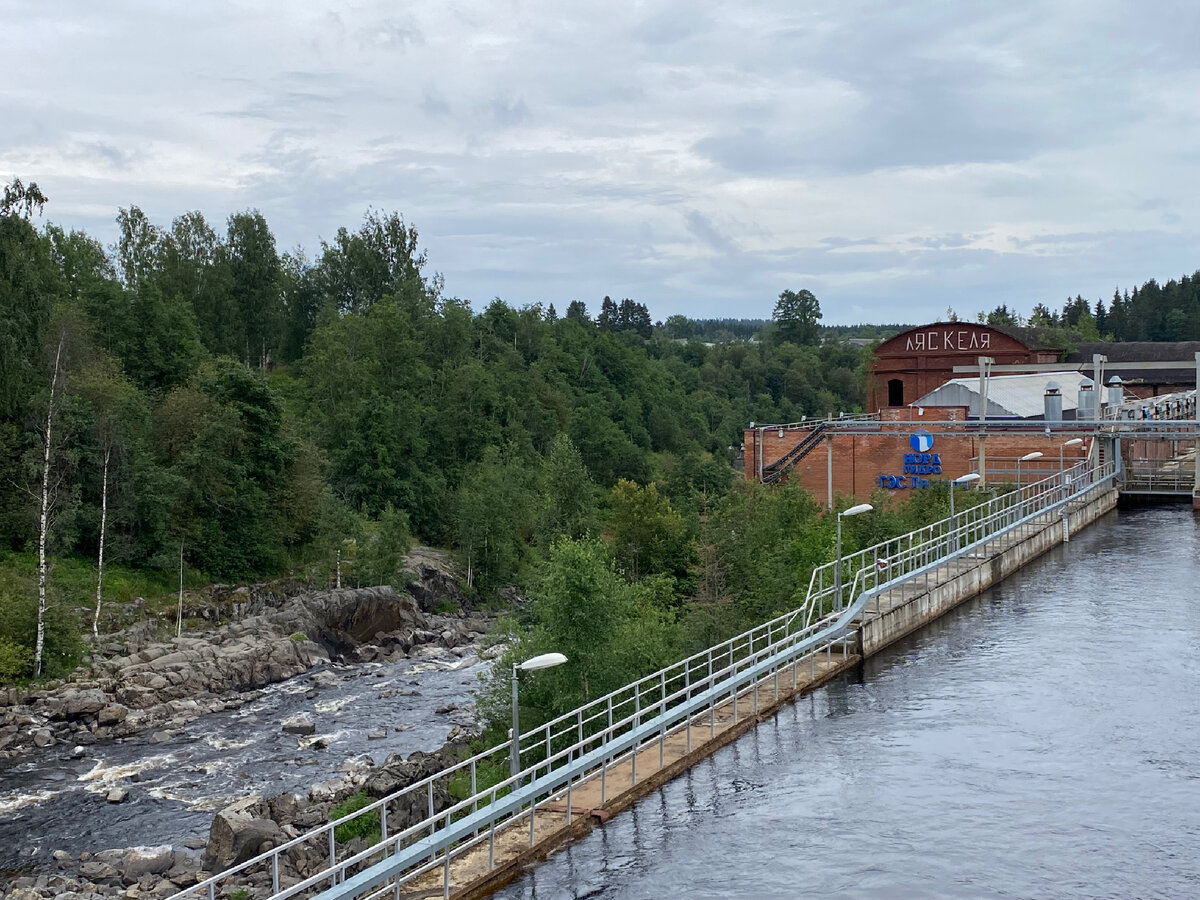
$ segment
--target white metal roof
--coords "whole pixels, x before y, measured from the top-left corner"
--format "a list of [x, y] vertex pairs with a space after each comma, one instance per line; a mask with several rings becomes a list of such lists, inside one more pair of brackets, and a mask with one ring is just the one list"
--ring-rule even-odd
[[[1060, 386], [1063, 412], [1077, 409], [1077, 396], [1080, 383], [1091, 378], [1077, 370], [1019, 375], [990, 376], [988, 380], [987, 416], [999, 418], [1038, 418], [1043, 416], [1046, 385], [1053, 380]], [[968, 416], [979, 417], [979, 377], [968, 377], [949, 381], [909, 405], [914, 407], [965, 406], [969, 408]]]

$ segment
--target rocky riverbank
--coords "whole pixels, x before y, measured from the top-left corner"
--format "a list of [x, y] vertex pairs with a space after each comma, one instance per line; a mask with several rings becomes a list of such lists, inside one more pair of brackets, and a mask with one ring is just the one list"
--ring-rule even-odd
[[[76, 856], [61, 850], [52, 853], [52, 862], [39, 872], [13, 878], [0, 892], [4, 900], [107, 900], [111, 898], [166, 898], [234, 864], [243, 862], [328, 821], [334, 805], [361, 791], [374, 801], [452, 765], [471, 734], [457, 725], [451, 732], [451, 740], [434, 753], [415, 752], [404, 758], [392, 754], [378, 767], [367, 757], [347, 761], [340, 776], [313, 785], [306, 795], [283, 793], [269, 797], [250, 795], [219, 811], [214, 817], [207, 840], [192, 839], [183, 846], [161, 845], [85, 852]], [[327, 858], [322, 848], [300, 846], [281, 857], [280, 877], [291, 884], [320, 870]], [[390, 828], [402, 829], [426, 817], [424, 804], [410, 808], [393, 807], [389, 811]], [[449, 794], [439, 786], [434, 795], [435, 809], [440, 811], [453, 803]], [[271, 881], [265, 871], [250, 879], [251, 888], [266, 892]], [[344, 845], [341, 852], [351, 854], [367, 846], [365, 838], [356, 838]]]
[[[103, 746], [172, 747], [198, 728], [208, 730], [206, 715], [244, 717], [282, 688], [320, 710], [325, 691], [397, 668], [449, 670], [488, 654], [480, 644], [490, 620], [477, 614], [437, 615], [456, 588], [450, 575], [424, 565], [404, 594], [387, 587], [323, 592], [239, 591], [238, 620], [188, 633], [168, 641], [148, 641], [145, 627], [106, 637], [104, 646], [122, 651], [94, 661], [88, 678], [32, 692], [6, 691], [0, 698], [0, 759], [26, 768], [39, 758], [77, 759], [83, 765]], [[306, 791], [246, 796], [215, 814], [207, 839], [196, 835], [171, 845], [66, 851], [48, 834], [31, 863], [0, 882], [0, 898], [163, 897], [327, 820], [330, 807], [361, 790], [378, 797], [446, 766], [469, 736], [470, 711], [457, 701], [429, 711], [444, 714], [453, 722], [445, 746], [433, 753], [390, 754], [379, 766], [366, 754], [347, 761], [335, 777], [322, 777]], [[273, 726], [296, 738], [304, 766], [327, 740], [304, 712]], [[136, 773], [106, 789], [109, 804], [121, 804], [143, 787]], [[377, 688], [374, 702], [410, 702], [421, 692], [412, 687]], [[310, 864], [299, 856], [288, 863], [298, 875]], [[367, 739], [386, 737], [386, 725]], [[241, 712], [220, 714], [253, 703]], [[412, 726], [397, 723], [397, 733]]]
[[[398, 594], [390, 586], [360, 589], [296, 594], [226, 625], [189, 632], [168, 641], [144, 643], [144, 629], [132, 629], [131, 635], [106, 636], [106, 643], [120, 645], [123, 637], [139, 648], [127, 654], [93, 661], [90, 676], [48, 689], [25, 692], [10, 688], [0, 694], [0, 760], [60, 743], [82, 748], [98, 740], [146, 737], [151, 743], [163, 741], [176, 729], [202, 715], [240, 706], [254, 690], [295, 677], [332, 658], [355, 662], [400, 659], [427, 645], [452, 648], [479, 641], [489, 624], [483, 616], [439, 615], [424, 612], [410, 593]], [[445, 577], [434, 571], [411, 585], [429, 596], [428, 580]]]

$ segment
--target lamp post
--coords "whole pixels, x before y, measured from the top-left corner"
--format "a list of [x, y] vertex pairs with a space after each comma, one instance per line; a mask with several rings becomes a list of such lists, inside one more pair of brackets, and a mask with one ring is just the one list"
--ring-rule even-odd
[[512, 687], [512, 725], [510, 755], [510, 774], [515, 777], [520, 770], [519, 759], [520, 753], [519, 738], [518, 677], [520, 671], [533, 671], [557, 666], [567, 662], [567, 657], [561, 653], [553, 652], [536, 656], [513, 666]]
[[951, 531], [954, 535], [954, 549], [958, 550], [958, 539], [956, 534], [954, 521], [955, 517], [954, 502], [954, 496], [955, 490], [958, 485], [967, 485], [972, 482], [980, 480], [981, 476], [979, 472], [971, 472], [952, 480], [950, 484], [949, 501], [950, 499], [950, 527]]
[[1077, 446], [1083, 443], [1083, 438], [1074, 438], [1061, 444], [1059, 449], [1060, 463], [1060, 484], [1064, 492], [1064, 497], [1066, 494], [1065, 464], [1063, 452], [1065, 447], [1070, 446]]
[[1018, 491], [1020, 488], [1022, 483], [1021, 478], [1021, 463], [1040, 458], [1044, 455], [1041, 451], [1035, 451], [1022, 456], [1017, 461], [1017, 481]]
[[837, 609], [842, 609], [842, 518], [861, 514], [873, 510], [873, 505], [864, 503], [853, 506], [837, 514], [837, 527], [836, 550], [837, 560], [835, 568], [835, 586]]

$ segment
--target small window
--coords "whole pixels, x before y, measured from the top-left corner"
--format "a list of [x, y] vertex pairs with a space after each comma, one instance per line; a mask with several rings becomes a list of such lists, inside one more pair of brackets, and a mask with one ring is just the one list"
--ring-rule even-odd
[[892, 379], [888, 381], [888, 406], [895, 407], [904, 405], [903, 392], [903, 381], [900, 379]]

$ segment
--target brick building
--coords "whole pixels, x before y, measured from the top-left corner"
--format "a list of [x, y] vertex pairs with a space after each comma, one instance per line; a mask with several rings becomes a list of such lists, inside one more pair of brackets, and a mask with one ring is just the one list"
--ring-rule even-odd
[[880, 344], [868, 366], [865, 409], [870, 414], [889, 407], [903, 407], [956, 377], [953, 366], [974, 364], [981, 355], [992, 358], [997, 365], [1019, 365], [1025, 363], [1056, 363], [1061, 355], [1059, 350], [1035, 347], [1007, 332], [981, 324], [954, 322], [925, 325], [903, 332]]
[[[896, 495], [979, 470], [982, 464], [987, 481], [1017, 481], [1028, 483], [1058, 470], [1060, 456], [1066, 466], [1088, 455], [1091, 442], [1090, 429], [1070, 422], [1058, 423], [1048, 430], [1045, 423], [1026, 419], [990, 424], [986, 435], [980, 435], [967, 406], [932, 406], [920, 408], [907, 405], [960, 376], [953, 372], [953, 366], [975, 364], [980, 356], [990, 357], [996, 365], [1053, 364], [1061, 358], [1058, 350], [1033, 346], [1011, 333], [975, 323], [935, 323], [906, 331], [879, 345], [868, 368], [866, 408], [873, 415], [862, 420], [750, 427], [745, 431], [744, 471], [748, 480], [798, 479], [819, 501], [830, 502], [842, 495], [864, 500], [880, 488]], [[1037, 450], [1043, 457], [1018, 465], [1017, 459]], [[1078, 445], [1064, 446], [1077, 436], [1086, 438]]]

